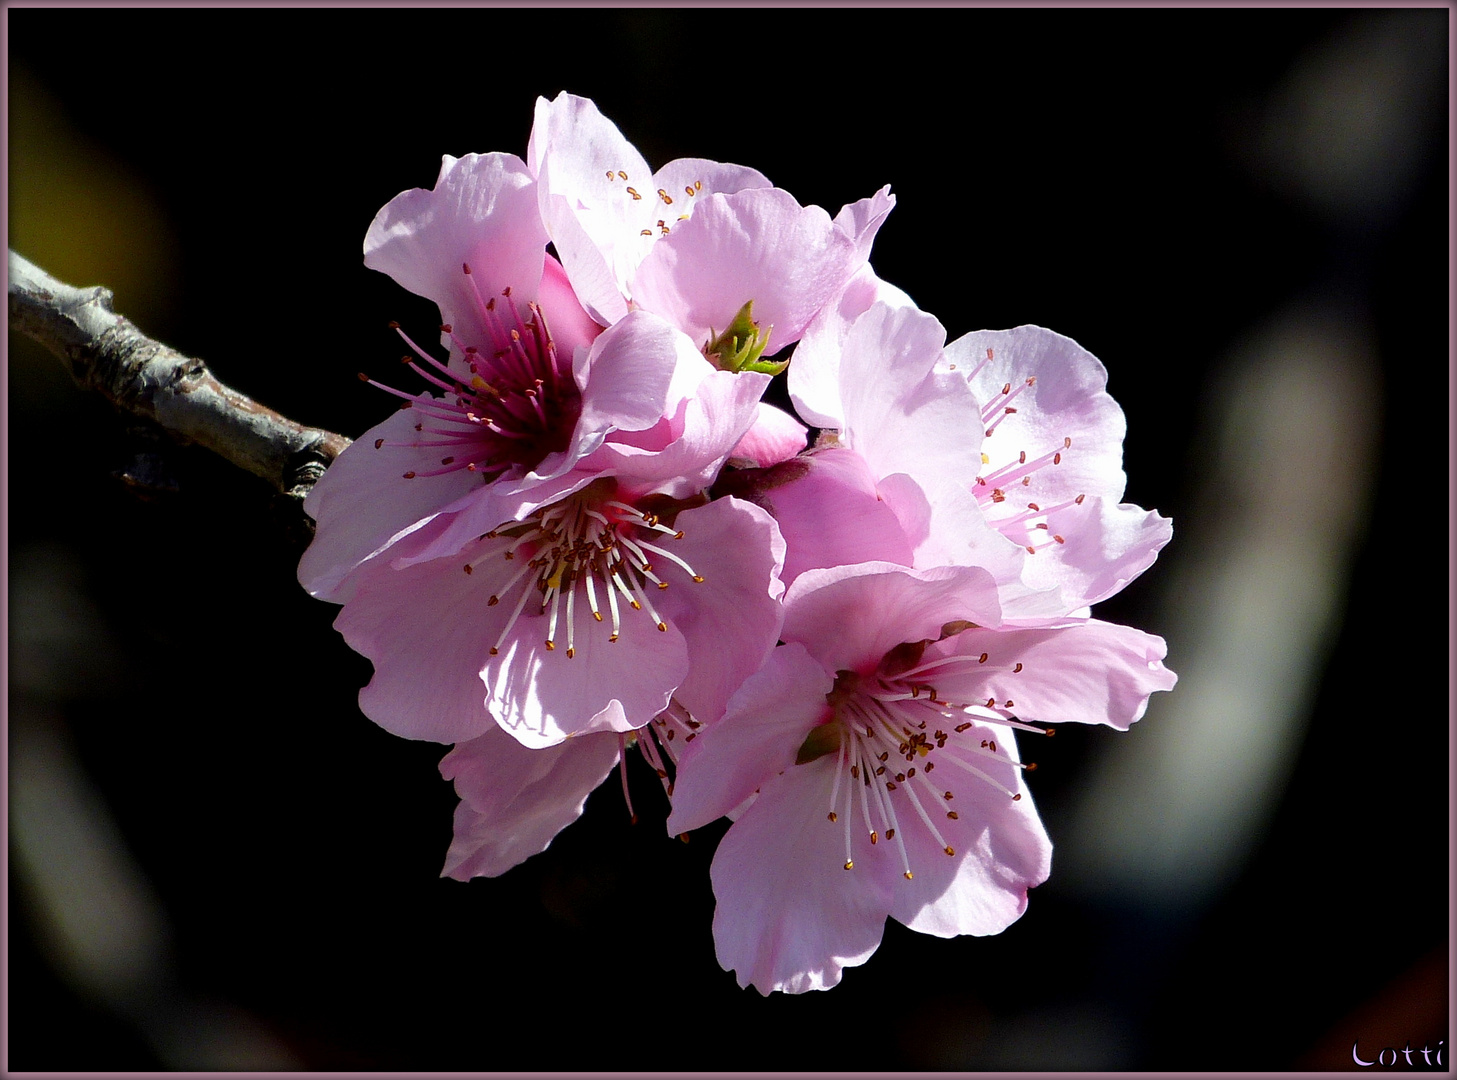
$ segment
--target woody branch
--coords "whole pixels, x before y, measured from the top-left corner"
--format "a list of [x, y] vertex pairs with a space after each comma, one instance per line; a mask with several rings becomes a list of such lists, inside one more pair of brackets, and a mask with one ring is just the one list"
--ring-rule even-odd
[[12, 250], [8, 262], [9, 326], [34, 339], [62, 360], [79, 386], [102, 393], [119, 409], [157, 424], [173, 436], [207, 447], [228, 461], [259, 476], [290, 497], [300, 500], [350, 440], [330, 431], [299, 425], [218, 381], [201, 360], [181, 354], [146, 335], [112, 309], [113, 293], [102, 286], [82, 289], [60, 282]]

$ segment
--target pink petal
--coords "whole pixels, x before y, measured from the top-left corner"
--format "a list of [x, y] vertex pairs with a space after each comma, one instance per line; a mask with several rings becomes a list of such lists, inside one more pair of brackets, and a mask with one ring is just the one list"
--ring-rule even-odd
[[[414, 189], [400, 194], [382, 209], [371, 224], [364, 243], [365, 265], [388, 274], [403, 287], [438, 304], [443, 322], [452, 324], [461, 340], [485, 347], [494, 339], [484, 321], [472, 281], [483, 299], [492, 297], [508, 287], [523, 299], [535, 298], [542, 274], [544, 250], [548, 238], [536, 209], [537, 193], [524, 163], [514, 155], [496, 153], [455, 158], [445, 155], [434, 190]], [[472, 275], [462, 273], [463, 264], [471, 265]]]
[[[1171, 520], [1131, 504], [1114, 504], [1111, 500], [1095, 496], [1045, 515], [1046, 530], [1026, 530], [1025, 543], [1040, 545], [1036, 555], [1028, 558], [1023, 578], [1034, 588], [1055, 588], [1066, 598], [1066, 612], [1086, 607], [1112, 596], [1154, 563], [1160, 549], [1172, 538]], [[1064, 541], [1048, 543], [1048, 536], [1061, 536]]]
[[[998, 934], [1025, 912], [1028, 889], [1045, 881], [1050, 873], [1052, 844], [1033, 805], [1021, 770], [1009, 764], [1018, 760], [1012, 729], [990, 723], [977, 723], [936, 751], [938, 783], [954, 785], [955, 800], [928, 809], [940, 836], [934, 837], [917, 821], [907, 825], [908, 813], [900, 813], [916, 876], [897, 886], [892, 916], [913, 930], [941, 937]], [[961, 759], [1023, 797], [1015, 801], [1004, 791], [956, 768], [951, 759]], [[983, 738], [994, 743], [1009, 762], [1001, 765], [965, 748]], [[954, 807], [957, 819], [947, 817], [947, 807]], [[947, 857], [943, 844], [951, 847], [955, 855]]]
[[838, 429], [844, 425], [844, 411], [840, 386], [840, 360], [845, 338], [855, 320], [878, 301], [893, 307], [915, 307], [910, 297], [899, 289], [880, 280], [866, 264], [859, 269], [836, 300], [824, 306], [811, 322], [797, 346], [788, 371], [788, 389], [796, 411], [811, 424], [824, 428]]
[[885, 185], [871, 197], [844, 206], [834, 219], [835, 225], [855, 242], [855, 260], [857, 264], [866, 263], [875, 237], [896, 203], [895, 196], [891, 194], [889, 185]]
[[[1052, 629], [971, 629], [927, 648], [923, 662], [942, 656], [988, 656], [986, 663], [960, 668], [950, 666], [938, 672], [936, 686], [942, 698], [974, 702], [992, 697], [1014, 701], [1006, 707], [1020, 719], [1035, 724], [1069, 722], [1105, 724], [1124, 731], [1143, 715], [1151, 693], [1173, 689], [1177, 677], [1161, 663], [1167, 651], [1163, 639], [1133, 628], [1089, 619]], [[1010, 672], [1019, 663], [1022, 670]]]
[[826, 822], [835, 761], [822, 758], [766, 779], [757, 798], [720, 841], [710, 872], [717, 903], [713, 931], [719, 963], [736, 972], [740, 986], [754, 985], [764, 996], [776, 990], [792, 993], [826, 989], [840, 982], [843, 967], [864, 963], [880, 944], [886, 917], [891, 908], [893, 883], [886, 872], [887, 861], [845, 871], [842, 827]]
[[767, 374], [751, 372], [736, 373], [714, 370], [695, 352], [702, 376], [689, 398], [684, 399], [680, 413], [654, 430], [652, 439], [609, 438], [582, 466], [619, 477], [624, 487], [639, 493], [658, 492], [677, 498], [690, 498], [711, 485], [727, 458], [758, 416], [759, 399], [771, 379]]
[[564, 269], [557, 260], [548, 255], [545, 260], [538, 298], [539, 303], [546, 317], [549, 331], [559, 350], [574, 350], [579, 345], [592, 343], [603, 328], [588, 315], [572, 288]]
[[582, 304], [597, 321], [610, 325], [627, 314], [625, 285], [652, 242], [639, 234], [650, 225], [655, 196], [651, 186], [652, 174], [645, 160], [590, 100], [561, 92], [552, 102], [539, 97], [525, 164], [538, 181], [540, 216]]
[[671, 224], [671, 234], [656, 242], [633, 278], [632, 297], [638, 305], [663, 316], [701, 345], [728, 326], [745, 302], [754, 301], [753, 316], [762, 328], [774, 327], [766, 356], [798, 340], [814, 314], [841, 291], [853, 270], [854, 242], [834, 226], [827, 213], [817, 207], [802, 207], [786, 192], [776, 189], [748, 189], [729, 195], [713, 195], [696, 204], [689, 220]]
[[[683, 214], [691, 214], [704, 197], [713, 193], [730, 194], [741, 190], [772, 187], [771, 182], [758, 171], [749, 167], [697, 158], [681, 158], [670, 162], [654, 175], [654, 194], [660, 188], [673, 202], [667, 203], [657, 202], [655, 213], [671, 227], [676, 227], [676, 221]], [[672, 218], [664, 216], [665, 210], [671, 212]], [[688, 188], [693, 188], [693, 195], [688, 194]]]
[[806, 570], [873, 561], [912, 566], [913, 550], [891, 505], [883, 501], [862, 457], [848, 448], [829, 448], [806, 455], [793, 464], [798, 477], [761, 494], [758, 501], [773, 513], [785, 541], [786, 551], [782, 578], [787, 586]]
[[903, 472], [919, 479], [941, 477], [966, 483], [982, 466], [979, 451], [982, 435], [975, 425], [977, 403], [960, 375], [936, 370], [945, 332], [935, 318], [913, 308], [894, 308], [878, 303], [854, 322], [844, 341], [839, 374], [844, 413], [840, 439], [862, 455], [877, 478]]
[[666, 826], [673, 836], [701, 827], [725, 815], [752, 796], [764, 780], [793, 765], [796, 754], [810, 730], [827, 716], [826, 694], [833, 688], [834, 677], [798, 643], [789, 643], [774, 649], [761, 668], [734, 694], [722, 719], [712, 722], [683, 749], [675, 779], [671, 813]]
[[[417, 442], [422, 437], [414, 431], [416, 415], [412, 410], [399, 410], [361, 436], [333, 462], [305, 499], [304, 510], [317, 522], [316, 536], [300, 562], [299, 580], [314, 597], [342, 603], [353, 593], [344, 580], [354, 569], [401, 538], [422, 527], [443, 509], [482, 487], [480, 476], [463, 471], [404, 479], [406, 472], [426, 473], [439, 468], [440, 450], [392, 444]], [[385, 440], [377, 450], [375, 440]]]
[[883, 478], [877, 486], [885, 503], [894, 513], [913, 551], [911, 565], [921, 567], [948, 565], [981, 567], [995, 580], [1003, 618], [1052, 618], [1065, 615], [1075, 607], [1054, 584], [1028, 582], [1025, 571], [1031, 559], [1025, 549], [989, 525], [976, 500], [963, 484], [939, 476], [919, 484], [905, 474], [896, 474]]
[[664, 540], [659, 546], [686, 562], [704, 581], [694, 582], [684, 573], [671, 573], [666, 555], [656, 569], [670, 586], [653, 598], [661, 615], [685, 640], [690, 664], [687, 676], [679, 683], [675, 696], [699, 721], [709, 722], [722, 714], [732, 693], [762, 665], [776, 647], [783, 619], [781, 569], [785, 547], [773, 519], [759, 507], [734, 498], [725, 498], [679, 513], [674, 524], [684, 537]]
[[[1102, 364], [1073, 340], [1038, 326], [1024, 326], [1004, 331], [982, 331], [966, 335], [946, 348], [947, 360], [957, 365], [957, 373], [971, 375], [969, 383], [980, 406], [995, 408], [1005, 386], [1016, 393], [1009, 415], [998, 409], [987, 421], [1000, 420], [980, 448], [990, 460], [977, 473], [985, 476], [1025, 454], [1030, 462], [1057, 451], [1061, 461], [1032, 473], [1032, 488], [1025, 494], [1045, 506], [1084, 494], [1120, 501], [1126, 484], [1121, 462], [1126, 423], [1121, 409], [1106, 391], [1107, 373]], [[1005, 505], [987, 510], [994, 523], [1014, 508]], [[985, 359], [990, 348], [993, 360]], [[1027, 387], [1028, 377], [1037, 380]]]
[[939, 567], [916, 571], [884, 563], [865, 564], [810, 570], [800, 575], [786, 593], [783, 641], [801, 641], [827, 670], [872, 671], [888, 651], [905, 642], [939, 638], [945, 623], [966, 620], [985, 626], [1001, 621], [995, 585], [987, 571], [973, 567]]
[[373, 662], [376, 673], [360, 695], [361, 711], [387, 730], [407, 738], [454, 743], [473, 738], [494, 727], [479, 674], [485, 663], [492, 638], [490, 620], [483, 618], [490, 596], [499, 583], [488, 573], [465, 575], [461, 569], [464, 559], [443, 559], [399, 570], [376, 562], [360, 572], [357, 590], [333, 624], [352, 648]]
[[[675, 412], [682, 401], [688, 398], [713, 369], [688, 338], [666, 321], [645, 311], [635, 311], [597, 337], [589, 353], [582, 354], [574, 371], [583, 395], [579, 432], [642, 431], [653, 427], [660, 419]], [[574, 446], [579, 446], [586, 436], [580, 435]]]
[[533, 855], [545, 850], [555, 835], [581, 815], [587, 796], [604, 780], [619, 760], [619, 737], [609, 734], [586, 736], [541, 750], [529, 750], [500, 730], [493, 729], [478, 737], [457, 745], [440, 763], [441, 774], [454, 782], [461, 801], [454, 814], [454, 833], [442, 875], [464, 880], [479, 876], [496, 877]]
[[731, 452], [730, 457], [750, 462], [759, 467], [766, 468], [792, 458], [807, 446], [807, 429], [788, 413], [762, 401], [758, 405], [754, 424]]
[[682, 633], [671, 624], [661, 632], [646, 611], [633, 611], [619, 598], [622, 610], [619, 640], [609, 641], [611, 628], [605, 596], [601, 600], [604, 622], [595, 622], [578, 597], [573, 656], [568, 658], [564, 614], [559, 622], [554, 649], [546, 649], [548, 618], [531, 602], [495, 656], [487, 656], [481, 670], [491, 707], [502, 728], [527, 747], [546, 747], [593, 731], [627, 731], [642, 727], [667, 706], [669, 698], [688, 673], [687, 647]]

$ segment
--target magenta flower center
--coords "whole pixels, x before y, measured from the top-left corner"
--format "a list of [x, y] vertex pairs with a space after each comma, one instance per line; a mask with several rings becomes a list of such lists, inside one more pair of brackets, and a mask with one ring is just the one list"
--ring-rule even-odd
[[[975, 763], [979, 758], [1030, 771], [1037, 766], [1013, 761], [1007, 749], [975, 729], [978, 720], [1049, 735], [1054, 732], [1017, 720], [1011, 698], [998, 699], [991, 688], [1022, 669], [1022, 663], [1009, 659], [994, 663], [989, 655], [944, 657], [902, 669], [891, 653], [872, 676], [841, 670], [829, 696], [831, 719], [813, 731], [800, 752], [799, 761], [835, 754], [835, 769], [827, 821], [843, 824], [846, 870], [853, 870], [852, 831], [858, 819], [874, 846], [883, 837], [897, 848], [904, 878], [913, 879], [910, 855], [902, 834], [905, 824], [924, 828], [948, 857], [956, 854], [936, 821], [960, 818], [954, 805], [956, 785], [968, 777], [989, 785], [1015, 801], [1022, 797]], [[928, 680], [946, 672], [962, 673], [973, 669], [986, 680], [989, 698], [972, 704], [941, 700]]]
[[361, 375], [363, 380], [403, 399], [422, 417], [414, 427], [420, 438], [407, 443], [376, 442], [375, 446], [402, 445], [441, 451], [440, 467], [406, 473], [406, 478], [440, 475], [462, 469], [480, 473], [485, 481], [529, 472], [551, 454], [567, 449], [581, 411], [581, 394], [572, 375], [570, 357], [559, 357], [544, 314], [534, 301], [527, 305], [529, 317], [525, 320], [508, 287], [499, 298], [482, 299], [468, 264], [462, 268], [474, 292], [482, 324], [489, 330], [489, 342], [467, 342], [458, 337], [450, 324], [441, 326], [460, 354], [450, 365], [431, 357], [393, 323], [414, 354], [401, 361], [444, 395], [427, 402]]
[[469, 574], [482, 569], [505, 576], [487, 604], [511, 603], [512, 612], [490, 652], [496, 656], [523, 617], [545, 620], [543, 643], [548, 652], [563, 644], [567, 658], [575, 657], [578, 634], [600, 627], [610, 644], [619, 640], [624, 618], [639, 612], [665, 633], [669, 626], [653, 605], [652, 594], [670, 586], [664, 575], [702, 584], [704, 579], [689, 564], [662, 544], [683, 537], [684, 533], [662, 522], [657, 515], [617, 499], [614, 481], [598, 481], [585, 489], [532, 513], [525, 521], [506, 524], [486, 534], [463, 570]]

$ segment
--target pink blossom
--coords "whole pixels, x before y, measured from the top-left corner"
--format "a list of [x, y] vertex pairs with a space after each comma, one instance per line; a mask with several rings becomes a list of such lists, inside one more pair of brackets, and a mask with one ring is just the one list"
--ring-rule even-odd
[[989, 522], [1009, 540], [1036, 555], [1025, 562], [1023, 578], [1031, 587], [1059, 589], [1070, 611], [1107, 599], [1149, 567], [1173, 533], [1169, 519], [1122, 501], [1126, 480], [1121, 463], [1126, 422], [1122, 411], [1106, 390], [1107, 371], [1095, 357], [1069, 338], [1034, 325], [1004, 331], [981, 331], [963, 336], [946, 349], [946, 362], [965, 374], [980, 404], [982, 464], [970, 489]]
[[590, 100], [563, 93], [553, 100], [539, 99], [526, 162], [537, 178], [541, 217], [582, 303], [602, 323], [611, 324], [635, 309], [655, 312], [708, 349], [751, 302], [755, 334], [769, 355], [797, 341], [821, 307], [837, 296], [866, 256], [875, 233], [894, 201], [885, 191], [844, 209], [834, 221], [820, 207], [802, 205], [753, 169], [701, 159], [678, 159], [654, 173], [636, 150]]
[[500, 154], [446, 160], [434, 190], [405, 192], [382, 210], [366, 238], [366, 261], [440, 304], [448, 362], [413, 345], [410, 366], [438, 393], [392, 390], [407, 405], [351, 446], [316, 485], [304, 507], [317, 520], [317, 537], [301, 563], [300, 578], [313, 594], [347, 605], [335, 625], [377, 668], [360, 701], [366, 714], [398, 735], [449, 742], [474, 739], [497, 723], [527, 745], [546, 746], [587, 731], [635, 729], [662, 711], [675, 691], [691, 709], [716, 713], [777, 640], [782, 542], [765, 512], [732, 499], [697, 506], [722, 464], [756, 423], [767, 374], [717, 371], [683, 333], [647, 311], [631, 312], [604, 331], [585, 316], [557, 263], [545, 254], [532, 177], [519, 160]]
[[[980, 565], [995, 572], [1009, 612], [1023, 619], [1078, 613], [1119, 590], [1150, 565], [1171, 535], [1171, 523], [1156, 513], [1120, 502], [1126, 481], [1120, 462], [1126, 421], [1106, 389], [1107, 371], [1095, 358], [1069, 339], [1038, 327], [968, 334], [947, 346], [939, 324], [873, 278], [862, 274], [834, 308], [827, 308], [800, 346], [789, 379], [798, 408], [838, 431], [832, 442], [864, 457], [878, 499], [894, 510], [913, 549], [913, 565]], [[797, 512], [795, 490], [776, 491], [775, 511], [788, 532], [787, 515]], [[806, 565], [833, 565], [818, 553], [791, 550], [787, 554], [789, 572]], [[948, 389], [947, 381], [966, 380], [966, 395]]]
[[[1042, 617], [1067, 613], [1058, 596], [1041, 594], [1021, 581], [1025, 550], [1005, 540], [988, 522], [966, 485], [981, 467], [979, 431], [967, 421], [978, 414], [978, 402], [963, 376], [941, 364], [946, 332], [937, 319], [916, 308], [877, 302], [835, 334], [833, 371], [815, 367], [830, 351], [811, 356], [811, 372], [800, 384], [830, 387], [836, 431], [822, 438], [816, 450], [763, 476], [753, 497], [772, 510], [787, 539], [786, 583], [803, 570], [878, 559], [922, 567], [941, 565], [981, 566], [1002, 586], [1004, 604], [1016, 603], [1019, 617]], [[796, 355], [791, 374], [802, 360]]]
[[805, 571], [785, 594], [784, 644], [734, 696], [723, 719], [707, 728], [680, 761], [668, 831], [689, 831], [728, 813], [736, 819], [717, 849], [711, 873], [717, 904], [713, 933], [720, 962], [762, 993], [824, 989], [837, 984], [843, 968], [863, 963], [878, 946], [887, 915], [916, 931], [942, 936], [997, 934], [1024, 912], [1028, 889], [1048, 877], [1051, 846], [1027, 793], [1013, 730], [1045, 733], [1047, 722], [1101, 723], [1124, 729], [1142, 715], [1151, 692], [1172, 688], [1161, 639], [1130, 629], [1082, 619], [1055, 628], [1008, 624], [1000, 619], [997, 585], [985, 571], [968, 566], [910, 570], [883, 562]]

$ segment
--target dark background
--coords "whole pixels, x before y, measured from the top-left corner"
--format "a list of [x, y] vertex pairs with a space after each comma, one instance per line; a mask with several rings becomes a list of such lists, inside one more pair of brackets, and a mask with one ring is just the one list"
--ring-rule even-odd
[[[1230, 391], [1225, 360], [1267, 320], [1310, 297], [1355, 325], [1378, 390], [1347, 421], [1374, 442], [1348, 492], [1360, 520], [1340, 570], [1341, 605], [1297, 723], [1293, 758], [1234, 869], [1197, 902], [1099, 890], [1058, 865], [1021, 920], [998, 938], [936, 941], [890, 923], [880, 952], [829, 993], [761, 999], [714, 961], [708, 864], [721, 826], [670, 842], [655, 780], [632, 760], [639, 826], [630, 826], [614, 781], [546, 852], [496, 880], [440, 881], [455, 796], [434, 768], [443, 748], [389, 737], [356, 710], [370, 668], [329, 627], [335, 611], [297, 588], [298, 539], [266, 486], [192, 448], [162, 454], [175, 490], [134, 491], [113, 475], [158, 446], [72, 386], [50, 356], [12, 336], [7, 377], [11, 808], [8, 981], [9, 1067], [17, 1070], [236, 1069], [549, 1070], [1255, 1069], [1353, 1067], [1348, 1053], [1448, 1038], [1449, 754], [1447, 687], [1448, 23], [1446, 8], [1421, 10], [31, 10], [7, 8], [10, 245], [64, 281], [113, 287], [118, 311], [252, 396], [305, 423], [356, 436], [391, 408], [353, 374], [384, 371], [399, 351], [387, 319], [429, 336], [435, 309], [361, 266], [361, 238], [376, 210], [402, 189], [433, 184], [441, 154], [525, 150], [536, 95], [590, 95], [655, 167], [681, 155], [741, 162], [831, 212], [889, 182], [900, 200], [874, 247], [874, 267], [959, 334], [1035, 322], [1074, 337], [1104, 361], [1128, 420], [1128, 499], [1174, 517], [1175, 541], [1154, 570], [1098, 612], [1170, 636], [1169, 666], [1186, 671], [1164, 574], [1220, 522], [1204, 425]], [[1079, 784], [1132, 735], [1070, 730], [1041, 756], [1034, 789], [1054, 842], [1076, 831]], [[1312, 65], [1340, 92], [1292, 121], [1281, 110]]]

